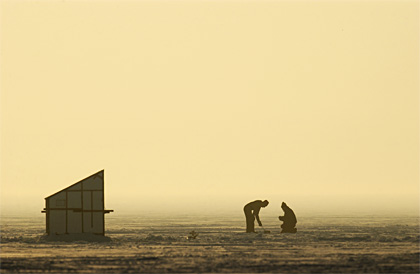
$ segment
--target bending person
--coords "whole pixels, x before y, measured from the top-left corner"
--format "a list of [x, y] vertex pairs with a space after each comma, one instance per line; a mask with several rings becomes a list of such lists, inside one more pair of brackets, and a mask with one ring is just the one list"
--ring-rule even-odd
[[246, 232], [249, 233], [255, 232], [254, 225], [255, 218], [260, 226], [262, 226], [262, 224], [259, 217], [259, 212], [262, 207], [265, 207], [270, 203], [266, 200], [262, 201], [260, 200], [256, 200], [245, 205], [244, 210], [245, 215], [246, 219]]

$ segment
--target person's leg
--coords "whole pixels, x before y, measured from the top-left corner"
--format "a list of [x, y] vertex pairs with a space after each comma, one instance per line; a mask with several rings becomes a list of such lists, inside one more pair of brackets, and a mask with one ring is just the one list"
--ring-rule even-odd
[[245, 207], [244, 210], [244, 212], [246, 220], [246, 232], [248, 232], [249, 228], [249, 224], [247, 211]]
[[254, 221], [255, 219], [252, 213], [251, 213], [247, 215], [247, 232], [255, 232], [254, 227]]
[[282, 225], [283, 231], [282, 229], [282, 233], [296, 233], [297, 230], [296, 229], [293, 224], [287, 223], [286, 223]]
[[254, 227], [255, 223], [255, 219], [254, 215], [251, 214], [250, 219], [250, 232], [255, 232], [255, 228]]
[[253, 212], [249, 212], [245, 210], [246, 222], [246, 232], [254, 232], [254, 217], [252, 213]]

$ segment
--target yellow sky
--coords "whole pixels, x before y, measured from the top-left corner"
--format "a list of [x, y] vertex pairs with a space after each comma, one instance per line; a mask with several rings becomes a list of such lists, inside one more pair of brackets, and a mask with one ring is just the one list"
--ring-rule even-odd
[[385, 206], [418, 210], [419, 192], [419, 1], [191, 1], [1, 1], [1, 205], [3, 213], [13, 207], [41, 210], [45, 197], [101, 169], [105, 169], [107, 207], [146, 209], [150, 207], [190, 208], [195, 206], [241, 208], [244, 203], [256, 199], [269, 199], [278, 211], [283, 200], [297, 208], [315, 208], [319, 202], [351, 208], [354, 201], [377, 208]]

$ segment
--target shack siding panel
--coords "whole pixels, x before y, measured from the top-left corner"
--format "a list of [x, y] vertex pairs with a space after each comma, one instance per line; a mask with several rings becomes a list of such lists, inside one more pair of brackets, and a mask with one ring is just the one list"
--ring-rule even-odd
[[83, 191], [83, 209], [86, 210], [91, 210], [92, 208], [91, 195], [91, 191]]
[[66, 234], [66, 210], [52, 210], [49, 215], [50, 219], [49, 221], [50, 229], [50, 235]]
[[94, 212], [93, 215], [94, 226], [93, 229], [93, 233], [103, 234], [103, 220], [104, 220], [103, 216], [104, 214], [100, 212]]
[[93, 231], [93, 229], [91, 223], [91, 218], [92, 220], [91, 214], [93, 213], [89, 212], [85, 212], [83, 218], [84, 232], [87, 233], [92, 233]]
[[103, 210], [103, 192], [101, 191], [94, 191], [93, 194], [93, 209], [96, 210]]
[[81, 208], [82, 206], [81, 195], [81, 191], [79, 192], [69, 192], [67, 193], [68, 197], [68, 207], [71, 208]]
[[95, 176], [83, 181], [83, 189], [86, 190], [102, 190], [103, 188], [103, 183], [102, 185], [103, 180], [102, 178], [98, 176]]
[[68, 188], [68, 190], [72, 190], [70, 191], [77, 190], [81, 190], [81, 183], [79, 183], [75, 185]]
[[81, 212], [74, 212], [71, 210], [69, 210], [68, 213], [68, 233], [82, 233], [82, 216]]
[[66, 208], [66, 194], [65, 192], [61, 192], [49, 198], [50, 202], [49, 203], [50, 208]]

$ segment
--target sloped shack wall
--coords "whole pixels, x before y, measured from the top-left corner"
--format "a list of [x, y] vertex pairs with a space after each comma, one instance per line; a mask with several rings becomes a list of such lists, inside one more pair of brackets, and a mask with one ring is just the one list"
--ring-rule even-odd
[[92, 176], [48, 198], [47, 205], [50, 209], [47, 215], [47, 230], [51, 236], [52, 235], [70, 233], [87, 233], [104, 234], [104, 205], [103, 176]]

